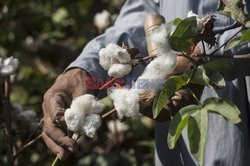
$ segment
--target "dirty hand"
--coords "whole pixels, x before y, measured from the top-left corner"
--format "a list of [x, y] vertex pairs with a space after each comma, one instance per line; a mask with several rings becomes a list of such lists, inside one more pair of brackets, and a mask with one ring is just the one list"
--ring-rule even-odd
[[44, 96], [43, 107], [43, 112], [44, 118], [43, 116], [44, 124], [43, 131], [42, 135], [43, 139], [49, 148], [54, 153], [61, 159], [66, 159], [71, 152], [75, 152], [77, 149], [77, 145], [75, 140], [71, 139], [69, 134], [67, 131], [66, 123], [65, 123], [63, 115], [64, 115], [64, 110], [70, 106], [72, 100], [76, 97], [87, 93], [87, 89], [86, 80], [89, 75], [83, 70], [79, 68], [75, 68], [70, 70], [63, 74], [59, 75], [55, 82], [50, 89], [46, 92]]

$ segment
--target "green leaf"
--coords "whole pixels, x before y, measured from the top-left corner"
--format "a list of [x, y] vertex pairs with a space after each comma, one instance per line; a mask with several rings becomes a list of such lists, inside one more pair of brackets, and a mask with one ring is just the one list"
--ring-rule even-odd
[[190, 81], [192, 83], [206, 86], [210, 86], [210, 80], [206, 73], [206, 71], [204, 67], [205, 66], [200, 65], [195, 71]]
[[228, 50], [236, 46], [246, 43], [250, 41], [250, 29], [246, 29], [248, 30], [244, 31], [241, 37], [238, 37], [232, 40], [226, 45], [225, 50]]
[[182, 131], [187, 124], [189, 118], [192, 113], [202, 108], [198, 107], [200, 106], [194, 105], [190, 105], [185, 107], [184, 107], [178, 111], [176, 115], [173, 118], [170, 123], [170, 127], [169, 128], [167, 141], [168, 143], [168, 147], [171, 149], [173, 149], [178, 139], [181, 134]]
[[208, 62], [202, 65], [206, 68], [210, 68], [209, 69], [220, 72], [224, 72], [228, 70], [232, 67], [232, 63], [230, 63], [228, 59], [224, 58], [219, 58], [221, 59], [215, 59]]
[[192, 72], [188, 72], [190, 73], [185, 73], [181, 75], [177, 76], [175, 76], [171, 77], [164, 82], [163, 88], [157, 95], [154, 100], [153, 107], [153, 117], [156, 118], [164, 107], [170, 98], [170, 97], [174, 95], [175, 92], [184, 86], [187, 85], [192, 74]]
[[177, 24], [178, 24], [175, 30], [170, 37], [169, 40], [171, 48], [176, 51], [185, 51], [191, 47], [193, 37], [196, 35], [197, 25], [196, 17], [190, 17], [183, 20], [177, 20], [173, 22]]
[[249, 19], [246, 13], [244, 13], [244, 3], [243, 5], [242, 0], [218, 0], [218, 6], [217, 8], [218, 12], [224, 15], [228, 16], [242, 24], [246, 26], [247, 27], [249, 27]]
[[174, 26], [175, 24], [176, 26], [182, 22], [182, 19], [181, 18], [177, 18], [172, 21]]
[[204, 101], [202, 105], [203, 109], [208, 110], [210, 112], [216, 113], [221, 115], [229, 122], [233, 124], [236, 124], [240, 122], [241, 120], [239, 116], [240, 115], [240, 111], [239, 110], [235, 104], [225, 99], [219, 98], [209, 98]]
[[220, 88], [225, 87], [226, 83], [224, 78], [219, 72], [215, 71], [211, 71], [208, 75], [210, 79], [210, 85], [214, 86], [212, 87]]
[[189, 117], [188, 122], [188, 134], [190, 150], [193, 155], [194, 153], [194, 156], [198, 162], [200, 166], [204, 165], [203, 164], [204, 153], [205, 149], [206, 141], [207, 130], [208, 122], [208, 115], [207, 110], [203, 109], [199, 110], [198, 110]]
[[200, 65], [195, 71], [190, 81], [190, 83], [192, 83], [197, 84], [205, 86], [221, 88], [225, 86], [225, 82], [224, 78], [219, 72], [212, 70], [208, 68], [206, 68], [202, 65]]

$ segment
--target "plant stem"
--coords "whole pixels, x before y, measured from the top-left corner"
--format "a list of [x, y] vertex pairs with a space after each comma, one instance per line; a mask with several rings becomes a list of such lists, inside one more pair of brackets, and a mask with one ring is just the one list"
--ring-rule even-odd
[[52, 166], [56, 166], [57, 162], [58, 162], [59, 158], [57, 155], [56, 157], [51, 165]]
[[39, 134], [37, 137], [30, 141], [19, 149], [16, 153], [15, 155], [14, 153], [14, 158], [15, 158], [22, 152], [27, 148], [32, 145], [37, 141], [41, 139], [42, 138], [42, 134]]
[[192, 95], [199, 105], [201, 105], [201, 102], [200, 101], [194, 93], [189, 87], [186, 87]]
[[101, 90], [102, 90], [106, 88], [107, 87], [116, 80], [116, 78], [112, 78], [109, 82], [105, 83], [101, 88], [98, 89]]
[[209, 55], [210, 58], [219, 58], [234, 59], [249, 59], [250, 58], [250, 54], [244, 54], [240, 55], [229, 56], [225, 55]]
[[203, 53], [203, 56], [206, 55], [206, 51], [204, 41], [202, 40]]
[[12, 138], [11, 123], [11, 119], [10, 102], [10, 76], [6, 76], [4, 79], [3, 88], [3, 98], [2, 102], [3, 102], [5, 118], [6, 130], [6, 134], [8, 142], [8, 154], [7, 165], [13, 165], [14, 160], [13, 159], [13, 145]]
[[229, 42], [237, 35], [242, 31], [243, 27], [238, 31], [224, 43], [211, 53], [208, 55], [206, 56], [211, 56], [212, 55], [222, 48], [223, 46], [227, 45], [228, 41]]
[[112, 114], [112, 113], [116, 111], [117, 110], [113, 109], [108, 112], [102, 115], [101, 118], [103, 119], [107, 117]]

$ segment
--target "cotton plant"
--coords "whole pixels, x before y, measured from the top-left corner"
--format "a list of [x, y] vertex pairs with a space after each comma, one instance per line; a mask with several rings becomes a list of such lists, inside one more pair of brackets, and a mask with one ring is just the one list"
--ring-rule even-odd
[[18, 59], [11, 56], [12, 57], [9, 57], [3, 60], [4, 59], [0, 58], [0, 75], [3, 76], [9, 75], [13, 73], [17, 68], [19, 63], [19, 60]]
[[[156, 44], [158, 52], [159, 53], [157, 57], [149, 63], [141, 76], [139, 76], [137, 80], [149, 80], [154, 79], [152, 80], [161, 79], [165, 79], [165, 77], [172, 69], [176, 63], [176, 52], [173, 51], [169, 45], [168, 39], [168, 35], [167, 29], [165, 23], [156, 30], [152, 32], [151, 37], [152, 42]], [[117, 112], [119, 118], [128, 117], [138, 117], [140, 108], [140, 104], [144, 105], [144, 107], [150, 105], [157, 91], [156, 89], [148, 88], [147, 89], [146, 85], [141, 89], [125, 89], [127, 88], [119, 89], [115, 89], [109, 94], [110, 98], [114, 101], [114, 105]], [[137, 81], [133, 84], [138, 84]]]
[[[94, 136], [97, 130], [101, 125], [101, 114], [107, 110], [115, 109], [119, 119], [128, 118], [135, 118], [139, 117], [139, 110], [153, 103], [153, 115], [155, 119], [158, 116], [164, 106], [175, 92], [191, 83], [212, 87], [221, 87], [225, 86], [225, 81], [220, 72], [227, 70], [231, 66], [225, 61], [220, 61], [203, 62], [203, 64], [194, 64], [195, 69], [191, 69], [178, 76], [166, 78], [167, 74], [171, 71], [176, 64], [177, 53], [183, 56], [190, 57], [196, 45], [200, 42], [205, 42], [213, 46], [215, 45], [215, 35], [212, 30], [215, 19], [212, 15], [202, 18], [190, 11], [187, 15], [187, 19], [182, 19], [178, 18], [168, 23], [164, 23], [152, 32], [150, 36], [151, 41], [156, 45], [158, 54], [147, 66], [142, 74], [134, 84], [143, 79], [164, 79], [163, 89], [159, 90], [151, 88], [137, 89], [123, 87], [113, 89], [108, 92], [108, 96], [99, 100], [91, 95], [84, 95], [74, 99], [70, 107], [65, 111], [65, 120], [69, 130], [73, 131], [77, 135], [86, 135], [90, 137]], [[191, 105], [183, 108], [171, 119], [170, 126], [171, 133], [168, 133], [168, 145], [171, 150], [174, 147], [185, 125], [189, 125], [190, 129], [194, 129], [193, 126], [195, 122], [200, 127], [195, 129], [190, 135], [191, 140], [190, 149], [201, 166], [203, 162], [204, 144], [206, 136], [207, 126], [207, 112], [215, 112], [221, 115], [231, 123], [235, 124], [240, 122], [239, 114], [239, 110], [234, 104], [220, 98], [210, 98], [202, 103], [200, 103], [194, 93], [191, 91], [195, 99], [197, 99], [198, 105]], [[106, 70], [110, 77], [118, 78], [122, 78], [130, 73], [133, 68], [133, 60], [127, 49], [110, 42], [106, 47], [99, 50], [99, 64]], [[199, 148], [197, 153], [192, 151], [192, 145], [199, 144]], [[201, 134], [200, 140], [197, 140], [194, 134], [198, 132]], [[193, 118], [192, 124], [186, 121], [189, 118]], [[222, 112], [223, 108], [227, 108], [228, 112]], [[195, 140], [199, 143], [194, 143]]]

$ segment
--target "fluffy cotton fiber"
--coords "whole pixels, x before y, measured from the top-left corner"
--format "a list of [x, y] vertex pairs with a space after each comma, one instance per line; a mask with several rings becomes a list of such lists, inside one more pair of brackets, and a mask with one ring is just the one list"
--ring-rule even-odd
[[17, 58], [13, 58], [12, 56], [8, 58], [7, 58], [4, 60], [3, 61], [1, 57], [0, 60], [0, 75], [7, 75], [13, 73], [16, 69], [18, 67], [19, 61]]
[[[89, 94], [85, 94], [74, 99], [71, 104], [70, 108], [66, 109], [64, 116], [68, 129], [74, 132], [75, 133], [81, 134], [85, 134], [88, 136], [92, 136], [94, 135], [96, 130], [100, 127], [101, 122], [101, 118], [97, 118], [103, 109], [103, 107], [102, 103], [98, 102], [94, 96]], [[89, 121], [94, 120], [93, 123]]]
[[[109, 76], [116, 78], [121, 78], [130, 73], [132, 69], [131, 60], [130, 54], [127, 51], [127, 50], [115, 44], [111, 43], [110, 43], [104, 48], [100, 49], [99, 54], [99, 62], [102, 67], [106, 70], [108, 71]], [[122, 71], [118, 74], [115, 70], [117, 70], [117, 69]]]
[[114, 89], [109, 95], [112, 100], [114, 101], [114, 105], [118, 115], [119, 119], [121, 119], [124, 117], [133, 117], [135, 118], [139, 116], [139, 96], [137, 93], [133, 93], [131, 90], [127, 89]]

